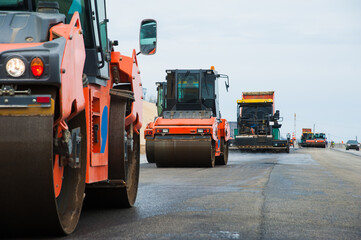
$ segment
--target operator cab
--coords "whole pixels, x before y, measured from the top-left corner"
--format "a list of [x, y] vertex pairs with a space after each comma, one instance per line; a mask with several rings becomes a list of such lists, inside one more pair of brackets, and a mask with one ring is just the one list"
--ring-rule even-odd
[[[105, 0], [7, 0], [5, 1], [0, 1], [0, 11], [2, 15], [0, 19], [4, 21], [0, 26], [1, 35], [0, 36], [0, 43], [21, 43], [44, 42], [48, 41], [50, 28], [59, 23], [70, 23], [72, 17], [75, 12], [79, 13], [86, 52], [86, 59], [84, 69], [88, 82], [105, 86], [108, 79], [109, 81], [109, 67], [113, 46], [117, 46], [117, 41], [111, 42], [108, 37], [107, 25], [109, 21], [106, 15], [106, 7]], [[156, 31], [156, 21], [151, 19], [142, 20], [140, 32], [140, 53], [147, 55], [153, 55], [156, 51], [156, 44], [157, 40]], [[1, 12], [2, 9], [7, 12]]]
[[168, 118], [206, 118], [215, 117], [220, 118], [218, 92], [218, 79], [227, 75], [220, 75], [213, 68], [208, 70], [166, 70], [167, 76], [166, 78], [167, 82], [167, 96], [166, 94], [167, 105], [164, 109], [163, 117]]
[[267, 135], [274, 134], [275, 129], [279, 129], [283, 124], [279, 124], [280, 116], [279, 109], [273, 114], [274, 110], [273, 101], [266, 101], [261, 103], [253, 102], [254, 101], [248, 102], [243, 100], [239, 100], [237, 104], [237, 119], [239, 134], [248, 134]]

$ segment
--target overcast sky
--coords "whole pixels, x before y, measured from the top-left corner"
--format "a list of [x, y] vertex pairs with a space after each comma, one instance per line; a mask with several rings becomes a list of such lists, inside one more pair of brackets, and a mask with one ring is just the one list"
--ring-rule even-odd
[[296, 126], [298, 138], [302, 128], [315, 128], [316, 132], [326, 132], [330, 140], [339, 141], [353, 139], [357, 136], [361, 139], [361, 0], [305, 0], [301, 1], [283, 0], [192, 0], [173, 1], [157, 0], [141, 0], [131, 1], [107, 0], [110, 39], [119, 41], [119, 46], [115, 49], [125, 55], [130, 55], [133, 48], [139, 51], [139, 27], [142, 19], [152, 18], [158, 21], [158, 46], [156, 55], [150, 56], [138, 55], [143, 85], [147, 90], [147, 94], [155, 94], [156, 90], [155, 82], [165, 80], [165, 69], [187, 68], [194, 69], [215, 67], [218, 72], [229, 75], [230, 79], [230, 91], [226, 93], [223, 80], [220, 84], [220, 105], [222, 116], [230, 121], [236, 121], [236, 100], [241, 98], [242, 91], [275, 91], [275, 105], [284, 118], [281, 135], [294, 132], [294, 112], [297, 117]]

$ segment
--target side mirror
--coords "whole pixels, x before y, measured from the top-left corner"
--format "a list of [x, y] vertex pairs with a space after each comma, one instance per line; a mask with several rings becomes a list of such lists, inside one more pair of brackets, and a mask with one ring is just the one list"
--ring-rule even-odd
[[217, 77], [222, 78], [226, 78], [227, 80], [225, 82], [226, 91], [228, 92], [229, 86], [229, 76], [225, 74], [218, 74]]
[[145, 55], [151, 55], [155, 54], [156, 50], [157, 40], [157, 24], [155, 20], [151, 19], [146, 19], [141, 22], [140, 33], [140, 52]]
[[225, 81], [226, 92], [227, 90], [227, 93], [230, 85], [229, 84], [229, 78], [227, 74], [227, 81]]

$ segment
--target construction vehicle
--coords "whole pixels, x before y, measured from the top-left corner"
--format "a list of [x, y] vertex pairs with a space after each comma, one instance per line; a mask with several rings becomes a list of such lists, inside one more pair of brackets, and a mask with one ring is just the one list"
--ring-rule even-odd
[[311, 128], [302, 128], [302, 133], [299, 146], [300, 145], [302, 147], [313, 147], [315, 143], [314, 137], [314, 133], [313, 133]]
[[327, 138], [325, 133], [315, 133], [314, 136], [314, 147], [322, 148], [326, 148], [327, 146]]
[[[154, 122], [149, 123], [144, 132], [146, 143], [146, 154], [149, 162], [155, 162], [158, 167], [214, 167], [215, 164], [226, 165], [228, 161], [228, 141], [230, 137], [230, 131], [228, 123], [226, 119], [221, 118], [219, 108], [218, 79], [223, 77], [227, 78], [226, 85], [227, 91], [229, 86], [229, 79], [227, 75], [217, 73], [213, 67], [210, 69], [190, 70], [186, 69], [182, 70], [166, 70], [167, 76], [166, 81], [167, 90], [158, 95], [158, 106], [160, 106], [161, 99], [164, 98], [163, 104], [160, 109], [159, 115]], [[160, 89], [158, 86], [158, 93], [160, 93]]]
[[302, 131], [301, 141], [300, 143], [301, 147], [307, 147], [326, 148], [327, 146], [327, 141], [326, 134], [324, 133], [313, 133], [311, 128], [303, 128]]
[[274, 102], [274, 91], [268, 91], [264, 92], [242, 92], [242, 99], [237, 100], [237, 127], [235, 130], [235, 139], [234, 148], [245, 151], [272, 151], [279, 152], [283, 151], [289, 153], [289, 144], [288, 140], [280, 140], [280, 129], [282, 125], [278, 123], [281, 121], [279, 109], [275, 111]]
[[[104, 207], [129, 207], [133, 205], [137, 195], [139, 172], [139, 130], [142, 124], [142, 90], [138, 67], [137, 54], [134, 49], [131, 57], [121, 55], [112, 48], [117, 45], [117, 41], [110, 42], [107, 36], [107, 22], [105, 1], [76, 0], [68, 1], [7, 0], [0, 2], [1, 15], [0, 56], [0, 188], [3, 194], [0, 199], [1, 231], [3, 236], [5, 231], [26, 233], [69, 234], [76, 228], [82, 208], [83, 201], [100, 205]], [[142, 20], [140, 32], [140, 52], [150, 56], [156, 51], [156, 22], [152, 20]]]

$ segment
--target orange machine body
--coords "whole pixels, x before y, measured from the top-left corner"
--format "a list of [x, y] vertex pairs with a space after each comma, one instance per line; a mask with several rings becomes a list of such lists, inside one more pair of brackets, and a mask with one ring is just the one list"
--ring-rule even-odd
[[[137, 134], [142, 125], [142, 87], [135, 50], [133, 50], [132, 57], [124, 56], [117, 52], [111, 51], [110, 78], [106, 86], [91, 84], [83, 87], [82, 78], [85, 59], [85, 50], [80, 21], [79, 14], [75, 12], [69, 24], [60, 23], [54, 26], [50, 30], [50, 37], [49, 42], [41, 43], [26, 43], [0, 44], [0, 52], [5, 51], [21, 49], [22, 51], [50, 43], [58, 38], [65, 39], [66, 42], [61, 61], [60, 72], [61, 84], [54, 100], [58, 106], [54, 107], [60, 110], [54, 121], [54, 127], [58, 126], [63, 130], [67, 129], [67, 121], [71, 119], [85, 109], [87, 128], [87, 156], [86, 183], [92, 183], [107, 180], [108, 176], [108, 134], [101, 131], [108, 131], [109, 127], [101, 128], [97, 133], [96, 139], [101, 139], [96, 143], [93, 128], [94, 124], [98, 124], [105, 123], [109, 118], [110, 90], [114, 83], [116, 77], [118, 82], [130, 84], [130, 88], [134, 95], [134, 100], [131, 104], [131, 110], [126, 117], [125, 126], [128, 131], [131, 125]], [[54, 168], [54, 185], [61, 186], [62, 178], [62, 167]], [[61, 138], [61, 131], [57, 136]], [[59, 165], [56, 160], [54, 165]]]
[[221, 122], [218, 123], [216, 117], [212, 117], [208, 119], [165, 119], [162, 117], [158, 117], [155, 121], [148, 124], [144, 131], [144, 138], [153, 138], [157, 135], [199, 135], [204, 136], [209, 135], [214, 140], [216, 144], [215, 149], [215, 156], [220, 156], [221, 152], [221, 145], [220, 141], [223, 137], [226, 142], [230, 139], [230, 128], [228, 123], [226, 119], [221, 119]]
[[96, 124], [101, 125], [109, 119], [109, 112], [110, 96], [109, 92], [115, 81], [116, 77], [118, 82], [129, 83], [131, 89], [134, 93], [135, 100], [131, 104], [131, 112], [126, 116], [125, 125], [126, 130], [128, 131], [132, 125], [134, 131], [138, 133], [142, 125], [141, 118], [142, 120], [142, 90], [138, 66], [135, 51], [133, 51], [133, 57], [122, 56], [119, 52], [111, 52], [111, 62], [110, 66], [111, 70], [111, 75], [110, 80], [106, 86], [102, 86], [90, 84], [88, 87], [84, 88], [84, 95], [86, 95], [87, 105], [87, 120], [89, 137], [88, 140], [88, 153], [89, 153], [87, 165], [86, 183], [92, 183], [107, 180], [108, 178], [108, 144], [105, 144], [105, 148], [102, 150], [101, 145], [103, 141], [108, 141], [108, 139], [102, 139], [102, 136], [108, 136], [108, 134], [103, 134], [102, 131], [108, 131], [108, 128], [101, 128], [97, 133], [96, 139], [100, 139], [100, 141], [95, 142], [93, 127]]
[[[109, 120], [110, 90], [115, 82], [126, 83], [130, 84], [130, 89], [134, 94], [135, 101], [131, 102], [131, 111], [126, 117], [125, 125], [127, 132], [131, 125], [137, 134], [142, 125], [142, 87], [135, 49], [133, 52], [132, 57], [124, 56], [117, 52], [111, 51], [110, 75], [110, 79], [105, 86], [93, 84], [83, 87], [81, 79], [85, 56], [84, 42], [81, 33], [81, 29], [79, 16], [76, 12], [69, 24], [59, 24], [51, 28], [50, 41], [55, 37], [64, 37], [67, 41], [61, 66], [62, 72], [62, 84], [59, 91], [60, 103], [60, 116], [56, 123], [70, 119], [84, 109], [86, 110], [87, 134], [87, 152], [86, 183], [91, 183], [108, 180], [108, 133], [104, 132], [110, 130], [107, 121]], [[98, 132], [94, 132], [93, 126], [96, 124], [101, 126]], [[66, 124], [60, 124], [60, 126], [66, 126]]]
[[[106, 1], [85, 1], [4, 1], [0, 2], [2, 19], [0, 41], [0, 152], [4, 161], [0, 173], [0, 187], [9, 194], [1, 199], [1, 212], [10, 217], [3, 229], [20, 229], [30, 233], [70, 234], [74, 231], [79, 220], [85, 193], [89, 202], [104, 206], [129, 207], [134, 205], [137, 193], [139, 176], [139, 131], [142, 126], [142, 99], [143, 93], [136, 51], [130, 56], [124, 56], [113, 50], [119, 43], [108, 38], [106, 7]], [[151, 56], [156, 50], [156, 21], [152, 19], [145, 19], [141, 22], [139, 41], [140, 53]], [[18, 176], [15, 182], [7, 173]], [[22, 196], [28, 196], [25, 205]], [[6, 183], [11, 179], [11, 184]]]

